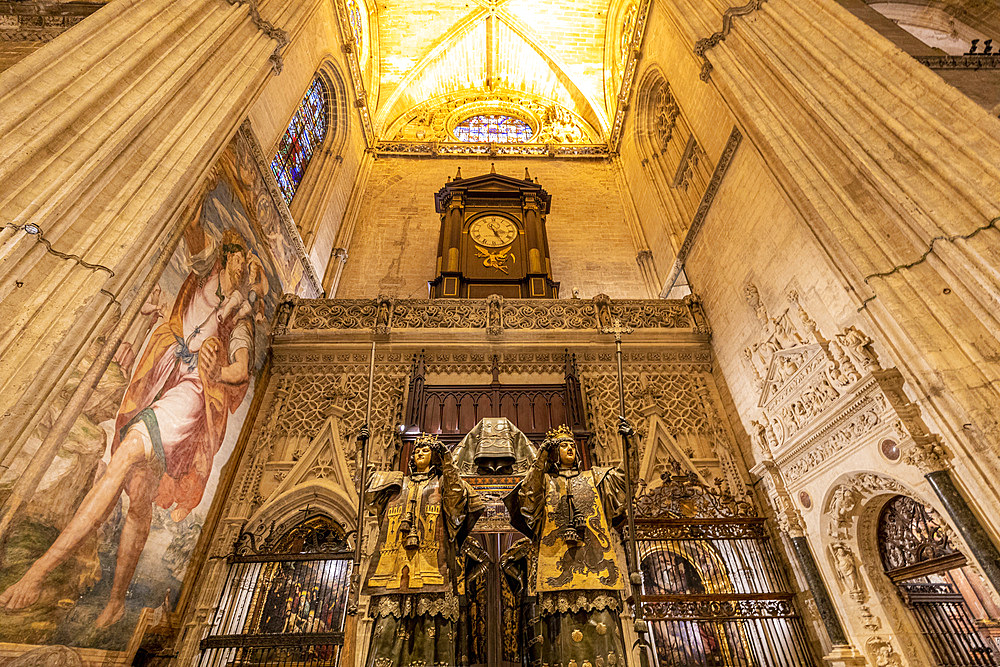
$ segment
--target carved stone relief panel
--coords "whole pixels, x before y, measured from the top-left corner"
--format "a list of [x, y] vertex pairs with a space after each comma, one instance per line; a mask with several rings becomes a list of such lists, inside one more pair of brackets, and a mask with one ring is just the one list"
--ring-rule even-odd
[[[670, 368], [630, 364], [630, 371], [624, 374], [627, 416], [639, 433], [640, 456], [643, 460], [650, 459], [651, 465], [643, 471], [645, 482], [650, 483], [671, 470], [673, 463], [680, 463], [709, 482], [726, 486], [728, 492], [740, 495], [745, 492], [744, 482], [733, 455], [735, 445], [732, 435], [722, 417], [718, 398], [712, 389], [710, 369]], [[581, 381], [583, 386], [588, 422], [595, 434], [595, 450], [600, 461], [605, 464], [615, 464], [621, 460], [620, 444], [615, 425], [620, 410], [615, 366], [608, 364], [581, 364]], [[654, 422], [665, 430], [671, 446], [667, 447], [657, 441], [651, 426]], [[646, 456], [645, 447], [657, 447], [655, 451]]]
[[895, 590], [883, 573], [878, 549], [874, 519], [888, 500], [898, 495], [912, 495], [913, 491], [895, 479], [874, 473], [859, 473], [839, 478], [824, 503], [826, 526], [821, 541], [827, 553], [826, 563], [834, 575], [833, 582], [841, 589], [843, 604], [849, 608], [844, 621], [852, 628], [850, 632], [873, 660], [889, 661], [880, 664], [918, 664], [923, 651], [917, 638], [918, 633]]
[[878, 447], [881, 441], [890, 437], [901, 449], [903, 462], [923, 470], [940, 469], [945, 461], [939, 438], [929, 432], [916, 407], [904, 394], [902, 376], [894, 369], [883, 370], [871, 346], [871, 339], [855, 327], [846, 327], [827, 339], [801, 305], [797, 292], [788, 293], [788, 306], [779, 316], [771, 316], [752, 282], [745, 286], [746, 301], [761, 324], [761, 340], [745, 348], [744, 357], [759, 389], [759, 416], [751, 421], [751, 434], [759, 460], [773, 459], [789, 489], [796, 489], [828, 466], [841, 465], [857, 452]]

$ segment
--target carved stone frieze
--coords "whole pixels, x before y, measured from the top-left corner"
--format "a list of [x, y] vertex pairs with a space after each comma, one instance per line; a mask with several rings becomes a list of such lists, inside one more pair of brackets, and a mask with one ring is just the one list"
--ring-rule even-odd
[[474, 156], [560, 157], [567, 158], [607, 158], [609, 154], [608, 145], [602, 144], [576, 143], [572, 144], [510, 143], [444, 142], [406, 141], [378, 141], [373, 150], [376, 155]]
[[785, 479], [790, 483], [796, 482], [812, 471], [834, 460], [838, 454], [870, 438], [872, 434], [885, 432], [890, 429], [894, 415], [887, 401], [878, 390], [874, 381], [851, 405], [847, 406], [823, 429], [792, 450], [778, 457]]
[[48, 42], [105, 5], [106, 1], [88, 2], [84, 1], [68, 2], [42, 2], [27, 0], [12, 2], [0, 2], [0, 42]]
[[379, 334], [402, 329], [486, 329], [491, 336], [501, 336], [505, 330], [595, 330], [608, 325], [615, 318], [636, 329], [689, 329], [697, 333], [710, 334], [710, 328], [698, 297], [687, 297], [682, 300], [616, 300], [600, 295], [591, 300], [576, 299], [568, 300], [508, 299], [497, 297], [483, 299], [390, 299], [383, 297], [373, 300], [298, 299], [291, 302], [291, 313], [287, 315], [287, 326], [276, 328], [279, 335], [290, 331], [343, 330], [376, 330]]

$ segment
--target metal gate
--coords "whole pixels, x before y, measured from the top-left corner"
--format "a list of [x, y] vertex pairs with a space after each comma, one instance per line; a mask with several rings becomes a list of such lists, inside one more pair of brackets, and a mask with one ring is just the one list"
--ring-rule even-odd
[[777, 559], [770, 541], [765, 518], [759, 517], [750, 501], [739, 501], [700, 483], [696, 475], [673, 474], [655, 489], [642, 491], [637, 498], [637, 540], [643, 575], [643, 613], [650, 626], [650, 641], [659, 667], [814, 667], [817, 663], [810, 646], [802, 620], [796, 611], [782, 564]]
[[202, 641], [200, 667], [291, 665], [306, 667], [337, 667], [345, 638], [343, 633], [353, 554], [347, 547], [342, 527], [323, 516], [315, 516], [303, 522], [281, 537], [258, 548], [252, 535], [243, 534], [233, 555], [228, 558], [229, 571], [210, 630]]
[[[880, 512], [877, 529], [877, 540], [885, 573], [897, 586], [903, 600], [913, 612], [938, 666], [943, 667], [997, 666], [994, 651], [976, 625], [966, 600], [956, 586], [954, 575], [967, 564], [965, 557], [955, 546], [936, 512], [911, 497], [899, 495], [889, 500]], [[959, 577], [967, 582], [966, 588], [974, 584], [974, 577]]]
[[934, 654], [938, 665], [944, 667], [997, 666], [992, 648], [987, 644], [974, 624], [964, 598], [950, 583], [901, 582], [899, 587], [904, 599], [913, 611]]

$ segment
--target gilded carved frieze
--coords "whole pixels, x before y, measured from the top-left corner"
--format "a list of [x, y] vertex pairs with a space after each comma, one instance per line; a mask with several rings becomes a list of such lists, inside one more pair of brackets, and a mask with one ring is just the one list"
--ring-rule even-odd
[[105, 5], [107, 1], [92, 1], [64, 2], [60, 3], [28, 1], [21, 0], [16, 2], [0, 2], [0, 42], [35, 42], [40, 43], [50, 41]]

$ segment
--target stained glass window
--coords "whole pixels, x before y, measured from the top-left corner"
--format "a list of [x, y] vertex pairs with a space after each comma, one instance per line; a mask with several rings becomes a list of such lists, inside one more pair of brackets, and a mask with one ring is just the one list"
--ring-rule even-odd
[[637, 7], [633, 4], [626, 11], [623, 19], [622, 28], [620, 39], [619, 55], [620, 61], [624, 63], [627, 59], [628, 51], [633, 35], [637, 13]]
[[533, 133], [531, 126], [523, 120], [514, 117], [503, 115], [477, 115], [464, 120], [455, 127], [454, 134], [461, 141], [473, 142], [522, 143], [530, 140]]
[[290, 204], [316, 148], [322, 143], [327, 133], [329, 122], [329, 94], [326, 86], [318, 76], [312, 82], [281, 140], [271, 164], [271, 168], [286, 202]]
[[359, 52], [363, 42], [363, 27], [361, 11], [358, 3], [354, 0], [350, 0], [348, 4], [348, 10], [349, 18], [354, 38]]

